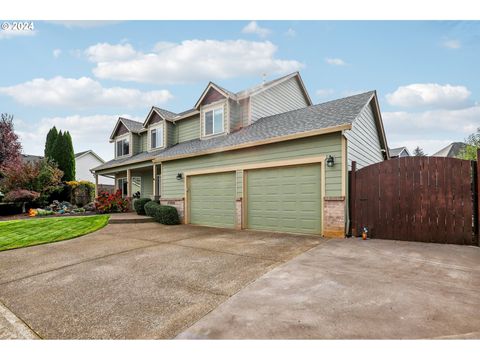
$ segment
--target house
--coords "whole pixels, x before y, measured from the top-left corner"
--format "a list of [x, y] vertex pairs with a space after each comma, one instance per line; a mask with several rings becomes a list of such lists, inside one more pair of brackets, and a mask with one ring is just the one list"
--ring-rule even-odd
[[347, 222], [347, 174], [352, 161], [356, 161], [358, 168], [388, 159], [387, 145], [376, 92], [372, 91], [320, 104], [314, 106], [299, 73], [296, 72], [240, 92], [234, 93], [210, 81], [192, 109], [176, 113], [152, 106], [143, 123], [119, 117], [110, 137], [110, 142], [114, 144], [114, 159], [93, 169], [95, 176], [104, 175], [115, 176], [116, 186], [127, 198], [138, 192], [144, 197], [159, 198], [161, 203], [176, 206], [183, 223], [232, 228], [320, 234], [327, 236], [344, 236]]
[[42, 156], [33, 155], [25, 154], [21, 154], [21, 158], [24, 163], [28, 163], [33, 164], [40, 161], [44, 159], [44, 157]]
[[460, 142], [453, 142], [432, 155], [432, 156], [437, 157], [445, 157], [456, 158], [460, 155], [462, 151], [464, 151], [467, 145], [466, 143]]
[[411, 156], [411, 155], [406, 147], [398, 147], [400, 148], [395, 148], [389, 149], [389, 152], [390, 158], [394, 158]]
[[[75, 177], [77, 181], [81, 181], [81, 180], [93, 182], [95, 181], [95, 177], [90, 170], [106, 162], [92, 150], [87, 150], [75, 154]], [[101, 181], [101, 185], [114, 185], [114, 178], [102, 176]]]

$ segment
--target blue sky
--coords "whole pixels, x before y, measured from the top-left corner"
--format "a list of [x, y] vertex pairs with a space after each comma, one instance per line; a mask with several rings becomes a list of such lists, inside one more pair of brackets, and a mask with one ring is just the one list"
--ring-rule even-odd
[[480, 124], [480, 22], [428, 21], [423, 22], [377, 21], [133, 21], [123, 22], [53, 22], [35, 21], [33, 31], [16, 32], [0, 30], [1, 69], [0, 84], [0, 111], [14, 114], [16, 127], [26, 153], [43, 154], [44, 136], [52, 125], [72, 133], [76, 152], [91, 148], [106, 160], [112, 158], [113, 146], [107, 140], [119, 114], [142, 122], [153, 104], [178, 113], [192, 107], [209, 81], [214, 81], [232, 91], [238, 91], [261, 82], [263, 73], [269, 80], [298, 69], [315, 104], [373, 89], [377, 90], [390, 148], [405, 145], [411, 150], [418, 144], [431, 154], [453, 141], [461, 141]]

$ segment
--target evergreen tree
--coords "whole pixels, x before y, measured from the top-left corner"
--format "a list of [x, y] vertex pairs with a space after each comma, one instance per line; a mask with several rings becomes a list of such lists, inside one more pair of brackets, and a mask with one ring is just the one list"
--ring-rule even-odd
[[413, 153], [415, 157], [416, 156], [426, 156], [426, 155], [423, 150], [423, 149], [418, 146], [414, 149]]
[[64, 173], [65, 181], [71, 181], [75, 180], [75, 158], [73, 144], [71, 136], [69, 132], [68, 131], [64, 133], [65, 143], [65, 166]]
[[52, 158], [52, 153], [55, 142], [58, 136], [58, 132], [55, 126], [54, 127], [50, 129], [47, 135], [46, 140], [44, 152], [44, 156], [47, 158]]
[[65, 153], [66, 144], [65, 137], [61, 130], [57, 136], [52, 148], [51, 158], [55, 161], [59, 169], [63, 171], [64, 174], [62, 178], [62, 181], [66, 181], [65, 167], [66, 161], [65, 162], [66, 156], [66, 151]]

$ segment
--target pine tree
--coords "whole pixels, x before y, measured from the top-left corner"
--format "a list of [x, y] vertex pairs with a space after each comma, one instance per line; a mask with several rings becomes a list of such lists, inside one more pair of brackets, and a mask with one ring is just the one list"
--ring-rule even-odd
[[58, 136], [58, 132], [55, 126], [54, 127], [50, 129], [47, 135], [46, 140], [44, 152], [44, 156], [47, 158], [52, 158], [52, 153], [55, 142]]
[[65, 181], [66, 177], [65, 171], [66, 157], [65, 146], [66, 148], [66, 143], [64, 134], [60, 131], [57, 136], [52, 148], [51, 157], [56, 163], [59, 169], [63, 171], [64, 173], [63, 178], [62, 176], [62, 181]]
[[414, 149], [413, 155], [414, 153], [414, 156], [426, 156], [426, 155], [423, 150], [423, 149], [418, 146]]
[[65, 143], [65, 171], [64, 169], [65, 174], [64, 175], [65, 181], [71, 181], [75, 180], [75, 158], [73, 144], [71, 136], [69, 132], [68, 131], [64, 133]]

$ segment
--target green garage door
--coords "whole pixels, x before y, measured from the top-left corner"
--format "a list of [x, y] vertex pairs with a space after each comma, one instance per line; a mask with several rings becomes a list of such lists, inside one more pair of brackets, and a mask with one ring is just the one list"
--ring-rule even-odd
[[189, 177], [190, 183], [189, 189], [190, 191], [189, 195], [190, 205], [189, 209], [190, 213], [190, 223], [192, 224], [233, 228], [235, 225], [235, 201], [236, 185], [234, 172], [222, 173], [199, 175]]
[[321, 175], [320, 164], [307, 165], [251, 170], [247, 172], [247, 227], [253, 229], [267, 230], [300, 233], [308, 233], [321, 234], [321, 190], [320, 181]]

